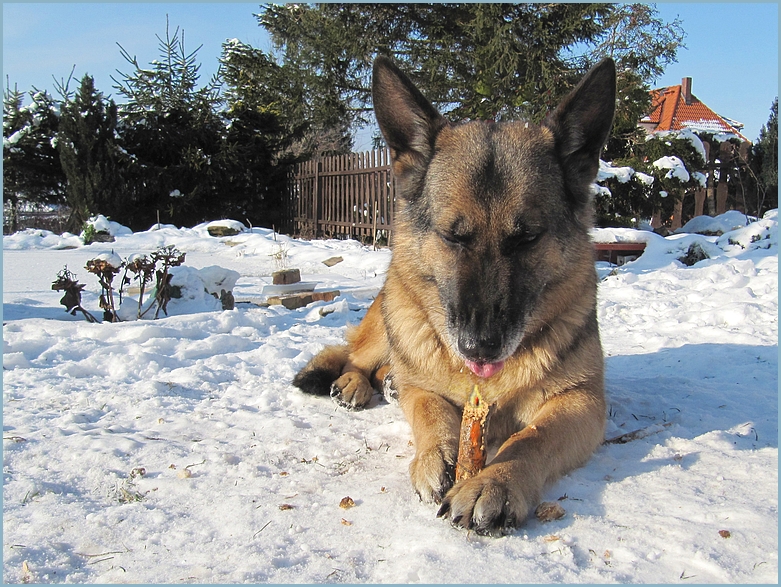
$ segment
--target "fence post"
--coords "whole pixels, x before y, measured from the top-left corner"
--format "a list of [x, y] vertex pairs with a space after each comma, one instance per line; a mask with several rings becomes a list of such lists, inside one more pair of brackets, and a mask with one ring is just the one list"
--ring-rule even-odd
[[313, 228], [315, 239], [319, 236], [318, 230], [320, 189], [320, 179], [319, 174], [321, 162], [320, 155], [317, 155], [314, 164], [314, 191], [313, 214], [314, 227]]

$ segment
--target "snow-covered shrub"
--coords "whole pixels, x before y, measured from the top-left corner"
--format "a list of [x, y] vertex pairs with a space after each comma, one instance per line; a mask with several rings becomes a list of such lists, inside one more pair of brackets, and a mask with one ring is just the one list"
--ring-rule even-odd
[[597, 225], [605, 227], [637, 227], [644, 218], [649, 218], [653, 213], [652, 196], [655, 178], [649, 174], [629, 166], [616, 165], [600, 161], [600, 166], [594, 188], [597, 219]]

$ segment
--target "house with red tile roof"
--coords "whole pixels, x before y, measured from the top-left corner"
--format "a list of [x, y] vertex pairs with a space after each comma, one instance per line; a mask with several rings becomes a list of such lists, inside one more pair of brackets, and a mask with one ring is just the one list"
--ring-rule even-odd
[[733, 135], [741, 141], [751, 142], [739, 132], [743, 129], [743, 124], [720, 115], [716, 113], [692, 94], [692, 77], [683, 78], [681, 84], [651, 91], [652, 101], [651, 113], [639, 121], [641, 126], [649, 132], [654, 132], [689, 129], [698, 134], [703, 133]]
[[[691, 130], [702, 141], [706, 156], [706, 169], [698, 170], [707, 174], [708, 178], [707, 186], [694, 192], [695, 204], [695, 215], [702, 215], [707, 201], [709, 215], [725, 213], [727, 206], [727, 188], [728, 166], [735, 161], [735, 146], [745, 158], [751, 143], [741, 132], [743, 124], [716, 113], [696, 97], [692, 92], [692, 77], [685, 77], [681, 84], [658, 89], [651, 91], [652, 103], [650, 113], [639, 121], [639, 126], [651, 134], [663, 132]], [[678, 201], [672, 222], [674, 228], [680, 227], [682, 203]]]

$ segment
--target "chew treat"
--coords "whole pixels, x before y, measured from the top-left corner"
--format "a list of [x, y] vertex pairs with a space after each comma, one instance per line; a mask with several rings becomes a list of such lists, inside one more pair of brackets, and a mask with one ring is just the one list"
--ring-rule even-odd
[[459, 441], [459, 446], [455, 482], [473, 477], [485, 466], [486, 458], [486, 424], [489, 408], [479, 391], [476, 384], [463, 410]]

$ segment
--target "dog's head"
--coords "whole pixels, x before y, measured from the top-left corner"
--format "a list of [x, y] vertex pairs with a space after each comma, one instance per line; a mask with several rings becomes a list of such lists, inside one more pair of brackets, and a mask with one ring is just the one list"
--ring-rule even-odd
[[413, 277], [435, 285], [441, 306], [431, 311], [444, 313], [441, 335], [474, 373], [485, 378], [493, 375], [524, 341], [572, 304], [587, 298], [586, 306], [593, 309], [594, 283], [593, 253], [587, 236], [591, 221], [591, 185], [598, 171], [599, 154], [609, 134], [615, 110], [615, 65], [608, 58], [593, 68], [542, 124], [474, 122], [456, 125], [449, 123], [387, 57], [377, 57], [373, 73], [373, 98], [376, 118], [391, 153], [401, 208], [394, 237], [394, 255], [408, 256], [407, 264], [416, 267]]

